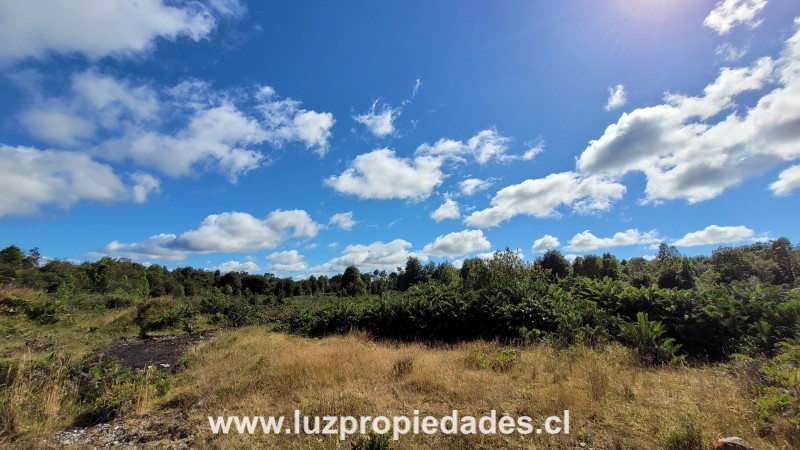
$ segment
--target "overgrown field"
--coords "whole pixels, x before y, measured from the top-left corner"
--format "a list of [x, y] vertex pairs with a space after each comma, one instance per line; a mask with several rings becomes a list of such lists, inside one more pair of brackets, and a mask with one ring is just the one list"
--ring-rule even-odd
[[[212, 436], [207, 428], [207, 415], [284, 415], [290, 418], [296, 408], [309, 415], [411, 415], [416, 408], [424, 415], [446, 416], [455, 408], [463, 415], [481, 416], [493, 409], [515, 416], [528, 415], [537, 420], [570, 409], [572, 430], [570, 436], [406, 436], [390, 446], [397, 448], [576, 448], [582, 442], [593, 448], [646, 449], [710, 448], [713, 439], [737, 434], [760, 448], [786, 448], [784, 429], [753, 425], [759, 423], [751, 395], [745, 390], [749, 379], [736, 377], [736, 373], [714, 366], [663, 368], [644, 367], [624, 346], [612, 345], [593, 348], [574, 346], [562, 350], [545, 343], [511, 348], [494, 342], [476, 342], [437, 346], [375, 342], [362, 333], [318, 339], [311, 339], [268, 332], [260, 328], [247, 328], [217, 336], [213, 341], [189, 353], [188, 367], [178, 375], [168, 397], [188, 407], [188, 422], [194, 426], [198, 444], [216, 448], [241, 448], [257, 442], [271, 448], [350, 448], [355, 439], [341, 444], [335, 437], [255, 436]], [[698, 447], [682, 447], [677, 443], [688, 440]]]
[[[781, 239], [771, 242], [717, 250], [709, 257], [684, 257], [663, 244], [656, 259], [619, 261], [611, 255], [581, 257], [570, 264], [556, 251], [528, 264], [512, 251], [498, 252], [490, 259], [467, 259], [459, 269], [448, 263], [422, 265], [413, 257], [397, 272], [362, 273], [352, 266], [339, 275], [298, 280], [233, 272], [222, 274], [190, 268], [169, 269], [109, 258], [78, 264], [62, 261], [41, 262], [35, 249], [27, 253], [11, 246], [0, 252], [0, 447], [60, 447], [59, 430], [81, 428], [95, 433], [108, 423], [123, 434], [124, 443], [155, 448], [178, 446], [221, 448], [491, 448], [622, 448], [708, 449], [716, 438], [737, 435], [760, 448], [800, 448], [800, 249]], [[407, 436], [394, 443], [376, 436], [341, 441], [331, 436], [213, 436], [206, 416], [291, 416], [296, 408], [306, 415], [385, 416], [414, 414], [443, 416], [455, 409], [462, 415], [482, 416], [492, 411], [537, 419], [571, 410], [571, 433], [566, 436]], [[216, 329], [214, 337], [189, 351], [175, 366], [126, 367], [119, 360], [98, 357], [98, 352], [117, 339], [200, 332]], [[76, 448], [103, 444], [89, 440], [74, 443]]]

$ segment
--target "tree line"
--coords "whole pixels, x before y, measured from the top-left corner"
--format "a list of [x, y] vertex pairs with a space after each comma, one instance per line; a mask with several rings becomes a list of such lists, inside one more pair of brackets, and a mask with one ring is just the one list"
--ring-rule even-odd
[[59, 310], [101, 304], [106, 307], [136, 306], [141, 334], [178, 327], [192, 332], [199, 322], [232, 326], [274, 321], [284, 330], [318, 336], [359, 328], [390, 339], [450, 341], [476, 339], [530, 340], [547, 338], [566, 345], [616, 340], [629, 343], [654, 341], [646, 357], [662, 360], [681, 355], [718, 361], [738, 352], [772, 355], [778, 344], [796, 338], [800, 325], [800, 291], [798, 284], [800, 249], [785, 238], [734, 247], [719, 247], [709, 256], [684, 257], [676, 248], [662, 243], [652, 260], [638, 257], [621, 260], [609, 253], [576, 257], [571, 263], [555, 249], [530, 262], [523, 261], [517, 253], [508, 249], [496, 252], [491, 258], [467, 258], [458, 269], [450, 262], [424, 264], [412, 256], [395, 271], [362, 272], [354, 265], [333, 276], [310, 276], [304, 279], [279, 278], [272, 274], [224, 273], [187, 267], [171, 269], [158, 265], [145, 265], [123, 258], [107, 258], [79, 263], [61, 260], [43, 260], [37, 248], [25, 252], [13, 245], [0, 250], [0, 282], [47, 292], [46, 303], [26, 306], [14, 299], [0, 299], [5, 308], [27, 309], [30, 316], [42, 321], [58, 321]]

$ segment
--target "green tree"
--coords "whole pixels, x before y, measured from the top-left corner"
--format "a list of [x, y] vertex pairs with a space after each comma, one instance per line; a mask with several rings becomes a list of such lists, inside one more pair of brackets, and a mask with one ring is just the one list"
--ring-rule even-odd
[[460, 280], [460, 275], [458, 270], [451, 263], [446, 261], [438, 265], [435, 270], [432, 276], [433, 279], [440, 284], [445, 285], [450, 285], [457, 284]]
[[775, 279], [775, 284], [783, 284], [794, 285], [796, 277], [796, 268], [792, 257], [793, 249], [790, 241], [786, 237], [782, 237], [772, 242], [771, 248], [773, 256], [778, 267]]
[[512, 250], [507, 247], [503, 252], [496, 251], [486, 264], [488, 269], [491, 288], [495, 291], [503, 290], [503, 289], [527, 278], [526, 273], [526, 266], [518, 252]]
[[462, 281], [462, 285], [465, 289], [476, 291], [489, 286], [489, 270], [484, 260], [479, 258], [469, 258], [465, 259], [460, 270], [460, 277]]
[[664, 242], [660, 243], [658, 248], [658, 252], [656, 256], [656, 260], [660, 262], [668, 260], [673, 258], [677, 258], [681, 256], [680, 252], [678, 250], [675, 246], [670, 246]]
[[409, 256], [407, 260], [404, 271], [398, 282], [399, 286], [398, 287], [400, 291], [405, 291], [410, 287], [425, 281], [424, 269], [418, 258]]
[[621, 270], [619, 262], [617, 258], [609, 253], [605, 253], [602, 257], [600, 276], [605, 278], [606, 277], [610, 278], [613, 280], [619, 279]]
[[17, 275], [17, 271], [25, 269], [26, 255], [19, 247], [13, 245], [0, 250], [0, 283], [6, 283], [14, 280]]
[[567, 277], [569, 275], [570, 265], [564, 256], [557, 250], [549, 250], [541, 257], [540, 266], [549, 273], [550, 280], [553, 281]]
[[576, 278], [583, 277], [593, 279], [600, 279], [602, 271], [602, 260], [596, 255], [585, 255], [587, 256], [577, 258], [573, 263], [573, 273]]
[[626, 281], [633, 286], [639, 288], [652, 286], [654, 278], [651, 274], [650, 263], [642, 257], [634, 257], [627, 260], [627, 261], [624, 267], [624, 272], [626, 276]]

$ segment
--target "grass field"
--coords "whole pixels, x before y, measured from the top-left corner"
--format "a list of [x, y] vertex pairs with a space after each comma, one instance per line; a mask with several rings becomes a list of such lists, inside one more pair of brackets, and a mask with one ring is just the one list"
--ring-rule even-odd
[[488, 341], [438, 347], [372, 341], [365, 335], [356, 333], [317, 340], [269, 332], [262, 328], [247, 328], [221, 334], [207, 344], [190, 351], [187, 368], [178, 375], [166, 401], [185, 406], [198, 443], [213, 448], [242, 448], [258, 443], [270, 448], [350, 448], [351, 443], [315, 436], [212, 436], [207, 425], [207, 415], [240, 415], [291, 416], [296, 408], [308, 415], [410, 415], [415, 408], [423, 415], [444, 416], [456, 408], [463, 415], [481, 416], [493, 409], [515, 416], [528, 415], [537, 420], [570, 409], [571, 418], [570, 436], [405, 436], [391, 446], [398, 448], [571, 448], [584, 444], [596, 448], [668, 448], [671, 442], [697, 430], [708, 447], [717, 438], [738, 434], [761, 449], [777, 445], [755, 435], [753, 406], [734, 379], [713, 366], [666, 369], [642, 368], [623, 347], [614, 345], [598, 349], [575, 347], [560, 351], [544, 344], [510, 349]]
[[[169, 375], [149, 370], [137, 374], [117, 367], [76, 377], [75, 372], [92, 352], [119, 337], [136, 335], [133, 307], [95, 310], [55, 324], [37, 324], [13, 315], [0, 315], [0, 325], [5, 335], [0, 347], [5, 366], [26, 370], [0, 390], [0, 448], [58, 448], [50, 438], [59, 430], [71, 428], [89, 406], [111, 402], [116, 414], [111, 425], [134, 428], [146, 422], [147, 431], [137, 446], [156, 448], [185, 445], [195, 448], [248, 448], [349, 449], [363, 442], [355, 435], [342, 442], [334, 436], [254, 435], [212, 435], [207, 416], [292, 416], [296, 409], [309, 416], [411, 416], [416, 409], [420, 415], [445, 416], [458, 409], [460, 415], [483, 416], [492, 410], [513, 416], [530, 416], [536, 422], [569, 409], [571, 426], [570, 435], [492, 435], [488, 436], [406, 435], [384, 447], [363, 445], [359, 448], [437, 449], [489, 448], [707, 449], [720, 437], [740, 436], [758, 448], [788, 448], [797, 428], [786, 420], [770, 423], [760, 420], [747, 377], [711, 364], [660, 367], [643, 365], [628, 348], [614, 343], [595, 347], [556, 348], [545, 341], [521, 347], [483, 341], [438, 345], [377, 340], [358, 332], [316, 339], [275, 332], [268, 325], [219, 330], [214, 337], [191, 349], [181, 360], [179, 371]], [[17, 289], [12, 294], [35, 301], [36, 292]], [[85, 400], [87, 390], [99, 387], [102, 395]]]

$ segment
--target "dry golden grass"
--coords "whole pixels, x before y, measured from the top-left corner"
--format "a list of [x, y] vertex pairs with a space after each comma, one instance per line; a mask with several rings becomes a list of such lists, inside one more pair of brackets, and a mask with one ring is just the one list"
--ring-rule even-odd
[[[712, 367], [688, 367], [672, 369], [645, 368], [636, 363], [625, 348], [615, 345], [599, 349], [576, 347], [561, 351], [544, 344], [515, 349], [516, 358], [509, 370], [478, 369], [469, 359], [478, 353], [494, 358], [503, 347], [495, 343], [479, 342], [432, 348], [424, 345], [375, 342], [361, 333], [315, 340], [270, 332], [262, 328], [247, 328], [223, 333], [191, 351], [189, 367], [178, 374], [167, 400], [187, 414], [199, 447], [222, 448], [350, 448], [353, 438], [343, 443], [336, 438], [315, 436], [212, 435], [208, 427], [207, 415], [291, 416], [296, 408], [306, 415], [334, 415], [375, 416], [412, 415], [415, 408], [422, 415], [444, 416], [456, 409], [463, 415], [481, 416], [493, 409], [515, 416], [528, 415], [537, 420], [570, 409], [572, 434], [565, 436], [406, 436], [391, 444], [395, 448], [421, 449], [446, 448], [575, 448], [581, 441], [595, 448], [657, 449], [669, 433], [682, 429], [688, 423], [697, 425], [710, 444], [716, 438], [738, 435], [759, 448], [781, 448], [755, 435], [753, 430], [756, 420], [751, 403], [731, 378]], [[175, 413], [172, 408], [160, 412]]]

